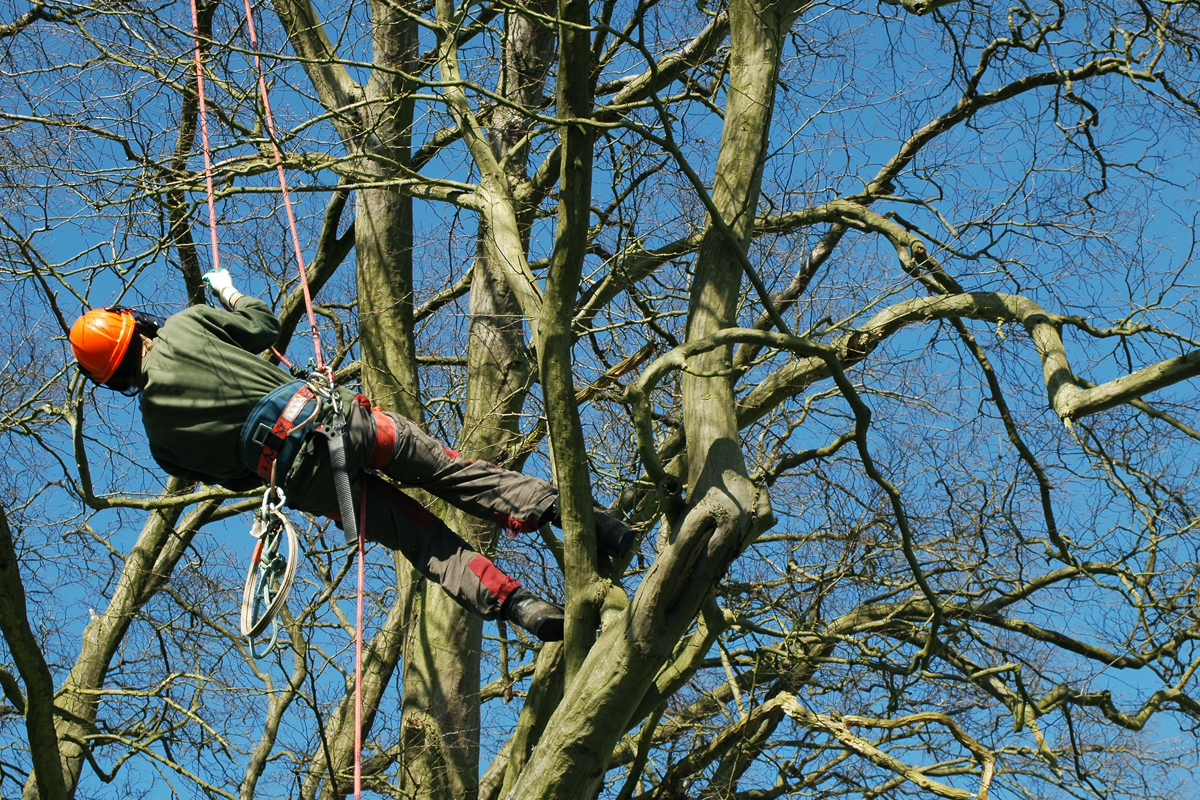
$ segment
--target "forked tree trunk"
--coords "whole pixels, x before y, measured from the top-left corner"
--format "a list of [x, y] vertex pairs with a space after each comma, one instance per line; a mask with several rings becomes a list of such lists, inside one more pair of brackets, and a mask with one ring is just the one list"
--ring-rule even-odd
[[[607, 627], [575, 676], [524, 772], [506, 796], [544, 800], [590, 797], [599, 789], [613, 748], [632, 722], [629, 717], [729, 564], [771, 520], [769, 501], [748, 479], [740, 443], [730, 376], [721, 374], [731, 356], [720, 350], [692, 364], [683, 384], [685, 425], [688, 432], [689, 504], [667, 545], [645, 577], [626, 615], [626, 624]], [[735, 235], [733, 242], [711, 223], [698, 257], [688, 319], [688, 339], [694, 340], [735, 324], [743, 270], [736, 251], [746, 254], [764, 165], [783, 35], [796, 15], [797, 6], [735, 0], [730, 7], [731, 37], [730, 87], [712, 197], [715, 208]]]
[[[423, 583], [416, 601], [417, 615], [405, 654], [404, 685], [402, 790], [406, 796], [444, 800], [473, 800], [478, 794], [479, 770], [481, 622], [449, 599], [439, 587]], [[504, 271], [512, 252], [527, 252], [528, 216], [513, 208], [520, 227], [515, 242], [511, 230], [496, 231], [481, 219], [477, 236], [477, 256], [472, 269], [467, 374], [467, 394], [460, 446], [465, 458], [504, 461], [519, 441], [519, 420], [533, 377], [533, 363], [526, 341], [525, 312]], [[547, 39], [553, 33], [531, 17], [512, 10], [506, 16], [507, 33], [501, 94], [522, 108], [538, 108], [545, 79]], [[523, 180], [528, 159], [522, 142], [529, 129], [529, 118], [517, 110], [501, 107], [494, 109], [488, 138], [496, 161], [505, 161], [508, 185]], [[486, 553], [495, 547], [496, 526], [448, 509], [447, 520], [459, 534]], [[512, 204], [511, 191], [495, 201]]]

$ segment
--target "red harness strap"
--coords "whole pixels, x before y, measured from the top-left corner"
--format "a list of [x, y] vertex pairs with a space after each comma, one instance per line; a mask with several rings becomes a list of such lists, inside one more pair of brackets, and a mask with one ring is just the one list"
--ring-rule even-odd
[[300, 388], [287, 404], [273, 426], [263, 445], [256, 471], [264, 481], [270, 482], [273, 465], [278, 458], [284, 442], [295, 427], [297, 419], [310, 401], [316, 396], [307, 384]]

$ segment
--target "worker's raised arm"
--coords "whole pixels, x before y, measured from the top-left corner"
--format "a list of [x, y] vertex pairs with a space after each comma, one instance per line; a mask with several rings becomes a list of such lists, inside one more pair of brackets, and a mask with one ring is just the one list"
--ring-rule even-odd
[[221, 316], [220, 324], [228, 336], [241, 347], [250, 352], [259, 353], [274, 345], [280, 334], [280, 323], [266, 303], [256, 298], [242, 294], [234, 287], [228, 270], [223, 269], [207, 272], [203, 278], [219, 297], [229, 313]]

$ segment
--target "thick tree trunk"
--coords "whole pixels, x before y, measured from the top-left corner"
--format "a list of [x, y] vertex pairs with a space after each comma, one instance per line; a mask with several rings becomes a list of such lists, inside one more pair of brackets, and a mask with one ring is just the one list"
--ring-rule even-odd
[[[527, 157], [523, 143], [530, 122], [518, 109], [495, 108], [487, 147], [492, 166], [505, 162], [505, 172], [491, 171], [493, 211], [481, 217], [471, 288], [466, 401], [460, 448], [466, 458], [505, 461], [519, 441], [519, 416], [533, 379], [533, 363], [526, 341], [525, 317], [531, 293], [523, 281], [513, 279], [525, 264], [527, 220], [512, 205], [510, 185], [524, 180]], [[422, 584], [417, 606], [422, 612], [405, 655], [403, 792], [412, 797], [471, 800], [478, 795], [479, 763], [481, 622], [452, 602], [438, 587]], [[547, 28], [533, 18], [512, 10], [506, 17], [508, 35], [501, 92], [519, 106], [535, 108], [539, 106], [546, 69]], [[494, 547], [496, 527], [453, 511], [447, 516], [452, 528], [478, 548], [487, 552]], [[497, 229], [489, 220], [508, 221]]]
[[[593, 795], [600, 787], [611, 752], [632, 721], [631, 714], [729, 564], [771, 520], [769, 501], [748, 479], [740, 445], [731, 380], [727, 372], [730, 355], [727, 349], [693, 361], [684, 380], [684, 409], [690, 469], [688, 510], [671, 534], [669, 543], [646, 575], [626, 615], [626, 624], [607, 627], [568, 688], [528, 766], [507, 797], [570, 798]], [[712, 199], [727, 226], [736, 234], [733, 242], [711, 223], [698, 258], [688, 320], [689, 341], [735, 324], [742, 272], [736, 250], [746, 253], [766, 154], [782, 38], [796, 10], [740, 0], [730, 4], [731, 40], [730, 86]]]
[[[394, 188], [360, 189], [357, 194], [356, 247], [359, 325], [361, 338], [362, 376], [365, 393], [379, 406], [402, 414], [420, 424], [423, 420], [418, 380], [413, 315], [413, 214], [411, 197]], [[410, 164], [413, 102], [407, 95], [410, 89], [402, 74], [411, 73], [419, 55], [416, 27], [410, 15], [394, 3], [372, 2], [372, 13], [375, 69], [366, 87], [368, 118], [361, 162], [363, 172], [380, 182], [394, 177]]]
[[405, 798], [474, 798], [478, 792], [480, 712], [479, 700], [482, 621], [457, 606], [438, 586], [417, 582], [411, 626], [406, 636], [403, 677], [401, 792]]
[[369, 189], [358, 191], [356, 222], [356, 248], [358, 303], [364, 393], [378, 406], [401, 414], [422, 425], [424, 415], [420, 399], [413, 325], [412, 226], [412, 200], [395, 189]]

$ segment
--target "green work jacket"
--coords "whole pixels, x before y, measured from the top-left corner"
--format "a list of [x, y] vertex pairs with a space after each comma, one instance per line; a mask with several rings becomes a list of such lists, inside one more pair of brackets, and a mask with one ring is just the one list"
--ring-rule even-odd
[[233, 312], [197, 305], [167, 318], [142, 366], [146, 382], [140, 396], [142, 418], [153, 459], [170, 475], [244, 491], [263, 485], [261, 480], [238, 459], [238, 438], [242, 426], [256, 403], [268, 393], [292, 379], [287, 373], [257, 356], [277, 341], [281, 324], [262, 300], [243, 295], [236, 300]]

